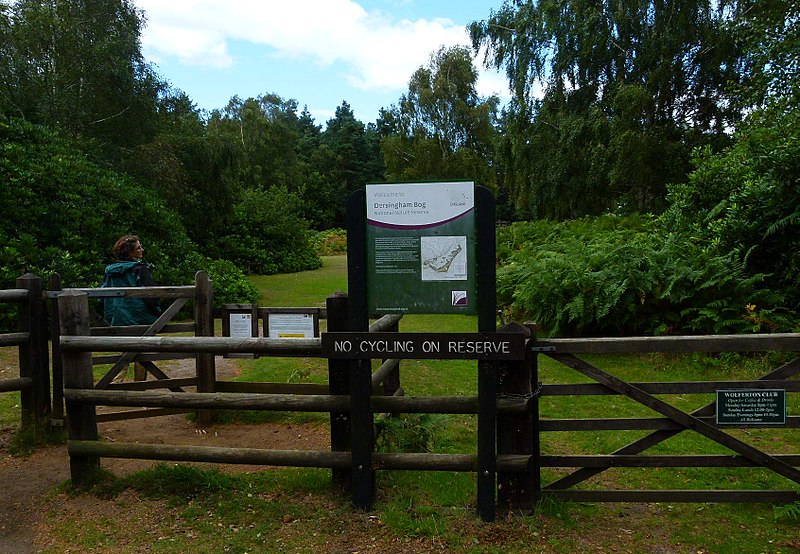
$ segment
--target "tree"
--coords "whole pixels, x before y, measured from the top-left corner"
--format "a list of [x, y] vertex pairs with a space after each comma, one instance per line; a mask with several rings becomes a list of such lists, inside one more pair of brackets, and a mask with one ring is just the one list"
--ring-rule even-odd
[[297, 101], [284, 99], [273, 93], [243, 100], [235, 95], [223, 110], [213, 110], [208, 124], [210, 133], [237, 147], [238, 169], [237, 178], [242, 188], [258, 188], [267, 189], [276, 185], [286, 186], [291, 191], [298, 189], [302, 180], [299, 164], [299, 146], [300, 132], [297, 114]]
[[164, 87], [142, 58], [139, 39], [143, 17], [130, 0], [97, 0], [90, 2], [83, 0], [18, 0], [10, 5], [3, 5], [0, 14], [0, 36], [3, 40], [0, 68], [0, 111], [61, 130], [71, 135], [97, 140], [100, 147], [127, 147], [141, 143], [152, 137], [158, 92]]
[[349, 104], [344, 102], [336, 109], [335, 116], [327, 121], [326, 128], [322, 134], [319, 149], [314, 163], [321, 178], [315, 189], [308, 189], [311, 195], [318, 194], [323, 211], [334, 218], [321, 222], [323, 227], [337, 226], [342, 228], [345, 224], [345, 209], [347, 197], [350, 193], [363, 187], [369, 182], [381, 181], [384, 177], [379, 153], [375, 149], [376, 141], [371, 135], [372, 131], [366, 128], [363, 122], [357, 120]]
[[469, 25], [474, 48], [487, 50], [486, 64], [505, 70], [515, 98], [504, 115], [507, 135], [500, 162], [506, 174], [505, 183], [521, 217], [572, 217], [608, 211], [661, 211], [667, 183], [682, 180], [689, 169], [689, 154], [696, 145], [712, 144], [717, 148], [727, 142], [726, 131], [739, 122], [741, 115], [728, 88], [730, 84], [743, 82], [746, 59], [728, 24], [744, 9], [736, 2], [711, 2], [707, 0], [626, 0], [621, 2], [585, 0], [512, 1], [490, 14], [489, 19]]
[[476, 92], [477, 73], [468, 49], [461, 47], [442, 48], [432, 56], [428, 66], [419, 68], [410, 79], [408, 93], [402, 96], [397, 107], [381, 114], [379, 130], [385, 135], [381, 142], [389, 180], [472, 179], [479, 184], [494, 187], [496, 181], [492, 163], [495, 134], [494, 123], [499, 100], [495, 97], [483, 99]]
[[800, 90], [800, 7], [796, 3], [780, 0], [775, 2], [753, 3], [734, 27], [753, 64], [753, 80], [739, 90], [742, 104], [755, 108], [733, 136], [734, 144], [719, 153], [706, 148], [698, 151], [694, 159], [695, 167], [687, 182], [675, 185], [670, 190], [670, 206], [663, 219], [671, 230], [688, 229], [717, 251], [737, 253], [749, 272], [768, 274], [769, 287], [785, 292], [788, 307], [800, 311], [800, 247], [800, 110], [798, 106]]

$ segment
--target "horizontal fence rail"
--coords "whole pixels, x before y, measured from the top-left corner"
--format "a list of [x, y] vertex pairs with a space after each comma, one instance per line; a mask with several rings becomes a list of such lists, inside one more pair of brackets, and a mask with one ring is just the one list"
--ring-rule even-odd
[[800, 334], [794, 333], [776, 334], [694, 336], [632, 337], [576, 338], [538, 340], [531, 346], [536, 350], [543, 352], [603, 354], [601, 353], [636, 353], [701, 352], [711, 353], [726, 352], [760, 352], [777, 351], [800, 352]]
[[4, 303], [23, 302], [28, 300], [29, 293], [27, 289], [5, 289], [0, 291], [0, 303]]
[[12, 378], [0, 380], [0, 392], [8, 392], [29, 390], [33, 385], [33, 379], [29, 378]]
[[[316, 412], [350, 412], [350, 395], [325, 395], [224, 393], [171, 393], [159, 391], [109, 390], [85, 389], [65, 389], [65, 400], [94, 405], [135, 407], [162, 407], [196, 409], [220, 409]], [[478, 414], [478, 397], [420, 397], [398, 396], [374, 396], [371, 401], [373, 413], [391, 412], [396, 413], [431, 413]], [[528, 409], [529, 400], [522, 398], [497, 398], [497, 413], [525, 413]]]
[[[270, 450], [246, 448], [212, 447], [130, 443], [107, 443], [71, 440], [67, 443], [70, 455], [119, 458], [148, 459], [167, 461], [200, 462], [324, 468], [349, 468], [352, 462], [351, 452], [280, 450]], [[373, 453], [374, 469], [397, 470], [461, 471], [477, 471], [477, 455], [459, 454], [399, 453]], [[526, 471], [530, 461], [530, 456], [501, 455], [497, 457], [498, 470], [515, 472]]]
[[84, 352], [99, 351], [154, 352], [189, 352], [215, 354], [234, 353], [252, 353], [275, 356], [298, 357], [321, 357], [321, 342], [320, 338], [288, 340], [284, 339], [222, 337], [105, 337], [83, 336], [61, 336], [61, 347], [63, 351], [80, 351]]

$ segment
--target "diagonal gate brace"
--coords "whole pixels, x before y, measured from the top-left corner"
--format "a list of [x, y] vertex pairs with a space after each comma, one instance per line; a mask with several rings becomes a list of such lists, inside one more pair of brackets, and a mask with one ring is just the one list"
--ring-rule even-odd
[[[155, 336], [183, 307], [188, 302], [188, 298], [177, 298], [161, 315], [144, 333], [142, 336]], [[136, 352], [127, 352], [122, 355], [105, 376], [100, 379], [94, 388], [103, 389], [107, 387], [119, 373], [123, 368], [127, 368], [128, 364], [136, 360], [140, 353]]]

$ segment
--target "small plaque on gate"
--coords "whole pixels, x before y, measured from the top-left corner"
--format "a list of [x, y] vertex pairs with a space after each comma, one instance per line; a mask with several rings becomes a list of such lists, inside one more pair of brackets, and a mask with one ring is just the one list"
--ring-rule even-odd
[[726, 424], [754, 425], [763, 424], [786, 424], [786, 391], [782, 389], [765, 389], [761, 390], [741, 389], [717, 390], [717, 424]]

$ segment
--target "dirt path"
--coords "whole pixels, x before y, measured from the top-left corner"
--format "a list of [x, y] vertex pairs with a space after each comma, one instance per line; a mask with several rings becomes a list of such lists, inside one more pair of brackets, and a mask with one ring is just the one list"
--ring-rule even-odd
[[[69, 459], [65, 445], [49, 446], [38, 450], [28, 457], [11, 457], [8, 448], [14, 429], [0, 429], [0, 554], [26, 554], [38, 552], [37, 544], [45, 544], [47, 537], [40, 536], [49, 512], [54, 507], [49, 496], [55, 487], [69, 479]], [[324, 449], [329, 447], [329, 430], [325, 427], [310, 425], [291, 425], [283, 423], [262, 423], [257, 425], [217, 424], [207, 427], [198, 427], [184, 415], [173, 415], [159, 418], [100, 423], [97, 428], [102, 439], [120, 442], [145, 442], [155, 444], [168, 444], [246, 447], [280, 449]], [[103, 459], [100, 465], [120, 477], [146, 468], [156, 463], [147, 460]], [[166, 363], [161, 367], [172, 377], [177, 378], [192, 375], [193, 359], [179, 362]], [[229, 359], [217, 358], [217, 377], [221, 380], [231, 379], [239, 374], [235, 362]], [[222, 468], [227, 471], [253, 471], [262, 467], [229, 465]]]

